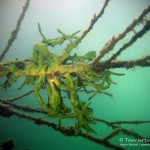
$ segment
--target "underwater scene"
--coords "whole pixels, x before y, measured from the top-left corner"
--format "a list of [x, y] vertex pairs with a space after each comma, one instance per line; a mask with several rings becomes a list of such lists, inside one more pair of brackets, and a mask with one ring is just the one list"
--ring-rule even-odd
[[150, 31], [150, 0], [0, 0], [0, 106], [0, 150], [74, 150], [78, 149], [89, 150], [150, 150]]

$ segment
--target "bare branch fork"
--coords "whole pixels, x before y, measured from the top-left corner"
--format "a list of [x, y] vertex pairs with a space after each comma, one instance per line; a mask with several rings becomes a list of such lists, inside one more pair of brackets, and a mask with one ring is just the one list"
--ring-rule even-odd
[[[134, 30], [135, 34], [128, 43], [124, 44], [115, 54], [113, 54], [111, 58], [104, 62], [101, 63], [104, 64], [106, 68], [110, 66], [109, 65], [111, 66], [111, 62], [117, 58], [121, 53], [124, 50], [133, 44], [137, 39], [142, 37], [148, 30], [149, 32], [150, 26], [150, 21], [146, 19], [145, 21], [146, 25], [143, 26], [143, 30], [142, 28], [139, 32], [135, 32], [134, 28], [140, 23], [142, 23], [144, 22], [144, 18], [146, 18], [146, 16], [150, 11], [150, 4], [141, 14], [138, 18], [133, 20], [131, 24], [129, 24], [129, 25], [123, 32], [116, 36], [112, 36], [106, 43], [100, 51], [98, 56], [90, 63], [94, 63], [101, 60], [109, 51], [113, 50], [113, 49], [117, 43], [127, 35], [127, 33], [128, 33], [132, 31], [133, 32]], [[150, 64], [148, 60], [147, 62], [147, 58], [149, 59], [149, 56], [143, 59], [144, 58], [142, 58], [137, 61], [134, 61], [132, 64], [129, 68], [134, 67], [136, 65], [142, 66], [140, 62], [142, 62], [144, 61], [145, 66], [150, 66]], [[114, 67], [116, 63], [116, 69], [118, 66], [118, 64], [120, 64], [120, 68], [123, 64], [125, 65], [125, 61], [124, 63], [114, 62], [113, 65]], [[126, 62], [126, 63], [130, 64], [132, 63], [127, 61]], [[122, 67], [124, 67], [123, 65]]]
[[150, 30], [150, 20], [148, 21], [147, 21], [145, 26], [142, 28], [144, 29], [142, 29], [133, 36], [129, 42], [124, 44], [108, 61], [107, 60], [107, 64], [108, 64], [113, 60], [117, 58], [121, 53], [121, 52], [130, 46], [139, 38], [141, 38], [144, 34]]

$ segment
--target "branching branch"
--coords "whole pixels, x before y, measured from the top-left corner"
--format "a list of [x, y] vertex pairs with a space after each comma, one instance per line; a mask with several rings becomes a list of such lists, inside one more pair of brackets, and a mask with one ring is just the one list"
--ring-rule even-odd
[[[34, 124], [43, 125], [41, 124], [47, 125], [60, 132], [65, 135], [70, 136], [75, 136], [75, 131], [73, 126], [69, 126], [65, 127], [57, 128], [57, 124], [54, 123], [50, 121], [43, 119], [39, 117], [33, 117], [32, 115], [28, 115], [26, 114], [27, 112], [38, 113], [46, 114], [46, 112], [41, 109], [38, 109], [25, 106], [21, 106], [10, 102], [11, 101], [1, 100], [0, 101], [0, 115], [4, 116], [5, 117], [9, 117], [13, 115], [15, 115], [21, 118], [23, 118], [34, 121], [36, 123]], [[111, 144], [108, 140], [116, 136], [122, 132], [122, 133], [133, 137], [138, 138], [144, 139], [145, 137], [142, 136], [132, 130], [127, 129], [120, 126], [118, 125], [121, 124], [136, 124], [134, 125], [145, 123], [150, 123], [150, 120], [142, 121], [122, 121], [110, 122], [106, 120], [98, 118], [94, 118], [96, 121], [107, 124], [108, 126], [113, 128], [114, 130], [104, 137], [102, 138], [98, 138], [91, 135], [88, 135], [82, 132], [78, 135], [84, 137], [96, 143], [101, 144], [107, 147], [114, 149], [124, 149], [114, 144]], [[21, 111], [16, 111], [15, 109], [24, 111], [25, 113], [19, 112]]]
[[[3, 116], [8, 117], [12, 116], [10, 115], [15, 115], [19, 117], [19, 118], [23, 118], [27, 119], [31, 121], [34, 121], [35, 124], [40, 125], [46, 125], [63, 134], [67, 136], [75, 136], [75, 130], [73, 126], [62, 126], [58, 128], [57, 124], [48, 120], [42, 119], [39, 117], [34, 117], [31, 115], [30, 115], [23, 113], [17, 111], [11, 108], [9, 105], [3, 104], [0, 103], [0, 114], [4, 113]], [[105, 145], [103, 146], [118, 150], [123, 150], [125, 149], [121, 147], [114, 144], [112, 144], [107, 140], [113, 137], [118, 134], [119, 129], [117, 129], [113, 131], [105, 137], [103, 138], [98, 138], [91, 135], [88, 135], [82, 132], [79, 133], [79, 136], [83, 137], [90, 140], [91, 141], [96, 142], [94, 143]], [[7, 112], [7, 116], [6, 114]]]
[[99, 55], [93, 60], [93, 63], [99, 61], [100, 61], [101, 58], [110, 51], [112, 50], [117, 43], [118, 42], [126, 36], [127, 34], [128, 33], [133, 30], [135, 26], [137, 26], [138, 23], [142, 22], [143, 18], [150, 12], [150, 4], [141, 14], [138, 18], [133, 20], [131, 24], [121, 33], [117, 36], [113, 36], [108, 40], [104, 46], [100, 51]]
[[[70, 42], [66, 47], [60, 57], [52, 57], [49, 62], [48, 48], [41, 42], [35, 45], [34, 53], [35, 59], [27, 59], [20, 61], [15, 60], [0, 64], [1, 77], [6, 75], [7, 79], [1, 86], [6, 89], [15, 82], [19, 76], [24, 75], [27, 77], [24, 82], [21, 88], [26, 84], [31, 84], [35, 86], [34, 90], [36, 97], [40, 103], [41, 107], [40, 109], [27, 106], [22, 106], [14, 103], [14, 101], [18, 100], [32, 93], [33, 89], [19, 96], [12, 98], [0, 98], [0, 116], [6, 117], [10, 117], [13, 115], [32, 121], [38, 125], [46, 125], [67, 136], [80, 136], [96, 143], [115, 150], [124, 150], [124, 148], [110, 142], [109, 140], [122, 134], [136, 138], [147, 139], [133, 130], [121, 126], [124, 124], [132, 124], [136, 125], [150, 123], [150, 120], [136, 121], [113, 121], [113, 122], [100, 118], [92, 117], [93, 112], [92, 108], [88, 107], [90, 103], [81, 102], [78, 98], [78, 92], [95, 93], [93, 94], [102, 93], [111, 96], [113, 94], [103, 91], [109, 88], [112, 82], [110, 76], [112, 72], [104, 69], [118, 68], [123, 67], [128, 69], [137, 66], [145, 67], [150, 66], [150, 56], [148, 56], [134, 60], [122, 61], [114, 61], [125, 49], [129, 47], [146, 33], [150, 28], [150, 20], [143, 20], [150, 11], [150, 5], [145, 9], [137, 19], [134, 19], [132, 23], [121, 33], [117, 36], [113, 36], [104, 46], [97, 57], [95, 59], [95, 51], [92, 58], [88, 55], [85, 61], [79, 60], [75, 65], [70, 56], [71, 65], [67, 63], [67, 59], [70, 55], [71, 50], [77, 46], [92, 29], [94, 25], [102, 16], [110, 0], [106, 0], [101, 10], [97, 15], [95, 14], [89, 26], [80, 37], [75, 38], [76, 40]], [[23, 19], [29, 4], [30, 0], [27, 0], [19, 17], [16, 27], [12, 32], [5, 48], [3, 52], [0, 56], [0, 62], [2, 60], [16, 38]], [[130, 31], [134, 31], [134, 34], [131, 39], [126, 43], [114, 54], [107, 60], [101, 61], [105, 54], [112, 50], [117, 43], [127, 35]], [[92, 134], [94, 130], [89, 126], [95, 123], [102, 123], [112, 128], [112, 131], [107, 135], [103, 137], [99, 137]], [[73, 126], [61, 126], [61, 122], [65, 117], [76, 119], [77, 123]], [[74, 109], [65, 106], [61, 92], [66, 92]], [[48, 94], [48, 103], [44, 103], [43, 97], [39, 93], [40, 89], [46, 89]], [[135, 33], [134, 29], [137, 25], [144, 21], [143, 28], [139, 31]], [[51, 116], [59, 119], [58, 124], [47, 119]], [[86, 90], [87, 85], [97, 89], [97, 91], [91, 90]], [[100, 68], [99, 71], [94, 70], [94, 62]], [[54, 45], [59, 44], [58, 37], [57, 40]], [[45, 120], [42, 115], [48, 116]], [[59, 31], [62, 35], [66, 36], [63, 32]], [[42, 33], [39, 25], [39, 32]], [[41, 58], [41, 60], [36, 62], [36, 60]], [[76, 55], [72, 57], [78, 58]], [[38, 72], [38, 64], [40, 68]], [[46, 61], [42, 60], [46, 59]]]
[[[34, 117], [31, 115], [26, 114], [15, 110], [14, 108], [16, 108], [22, 110], [26, 112], [30, 112], [43, 113], [45, 114], [45, 111], [40, 110], [27, 107], [19, 106], [16, 107], [16, 105], [6, 101], [5, 102], [3, 101], [5, 103], [0, 103], [0, 114], [4, 116], [5, 117], [10, 117], [11, 115], [15, 115], [21, 118], [24, 118], [29, 120], [34, 121], [35, 124], [41, 125], [45, 125], [49, 126], [65, 135], [70, 136], [75, 136], [75, 131], [73, 126], [65, 126], [67, 127], [61, 126], [63, 127], [58, 128], [56, 123], [52, 122], [48, 120], [43, 119], [39, 117]], [[106, 120], [98, 118], [94, 118], [96, 121], [104, 123], [113, 128], [114, 130], [104, 137], [102, 138], [95, 137], [91, 135], [88, 135], [82, 132], [79, 135], [79, 136], [84, 137], [96, 143], [101, 144], [107, 147], [115, 149], [124, 149], [116, 145], [110, 143], [108, 140], [116, 136], [121, 132], [124, 134], [126, 134], [136, 138], [140, 138], [142, 139], [146, 138], [142, 136], [132, 130], [127, 129], [120, 126], [117, 124], [122, 124], [126, 123], [130, 124], [134, 124], [149, 123], [150, 121], [122, 121], [110, 122]]]
[[1, 62], [4, 57], [6, 53], [7, 53], [13, 42], [17, 37], [17, 35], [19, 31], [21, 24], [22, 21], [24, 17], [26, 12], [29, 5], [30, 0], [26, 0], [26, 1], [23, 7], [22, 12], [17, 20], [17, 23], [15, 28], [11, 33], [9, 39], [5, 48], [0, 56], [0, 60]]
[[94, 117], [94, 118], [96, 121], [104, 123], [108, 125], [108, 126], [113, 128], [114, 129], [120, 129], [120, 131], [124, 134], [129, 135], [127, 136], [132, 136], [132, 137], [144, 139], [146, 137], [144, 137], [132, 130], [127, 129], [118, 125], [120, 123], [121, 124], [125, 123], [139, 125], [137, 124], [145, 123], [149, 123], [150, 121], [150, 120], [142, 121], [126, 121], [112, 122], [99, 118]]
[[144, 29], [142, 29], [134, 35], [128, 43], [126, 43], [113, 55], [112, 56], [109, 60], [108, 58], [106, 65], [110, 63], [111, 61], [115, 59], [120, 55], [122, 51], [131, 46], [137, 39], [142, 37], [144, 34], [150, 30], [150, 20], [148, 21], [147, 21], [145, 26], [142, 28]]

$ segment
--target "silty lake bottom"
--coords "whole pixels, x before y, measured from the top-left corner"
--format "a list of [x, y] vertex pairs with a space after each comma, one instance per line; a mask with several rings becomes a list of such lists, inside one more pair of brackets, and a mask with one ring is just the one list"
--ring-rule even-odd
[[[88, 26], [94, 14], [99, 12], [105, 2], [102, 0], [74, 0], [70, 1], [66, 0], [42, 0], [32, 0], [22, 22], [17, 38], [3, 60], [4, 62], [10, 59], [18, 59], [20, 60], [32, 57], [32, 51], [34, 44], [42, 40], [38, 30], [38, 22], [41, 24], [43, 33], [49, 38], [54, 37], [58, 37], [59, 35], [56, 29], [59, 28], [65, 33], [70, 34], [78, 30], [84, 31]], [[113, 84], [106, 91], [114, 95], [113, 97], [103, 94], [98, 94], [90, 101], [92, 102], [91, 106], [94, 112], [93, 116], [101, 118], [110, 121], [127, 120], [131, 121], [138, 120], [150, 120], [150, 112], [149, 108], [150, 104], [150, 67], [135, 67], [131, 69], [120, 68], [122, 69], [111, 69], [112, 71], [126, 74], [123, 76], [112, 76], [112, 80], [117, 84]], [[59, 150], [63, 149], [68, 150], [84, 149], [85, 150], [105, 150], [110, 149], [90, 141], [88, 139], [77, 136], [65, 136], [62, 134], [45, 125], [37, 125], [30, 121], [13, 116], [7, 118], [0, 116], [0, 144], [11, 138], [15, 145], [13, 150], [21, 150], [25, 149], [34, 150]], [[143, 10], [150, 4], [150, 0], [115, 0], [110, 2], [102, 18], [98, 20], [93, 28], [82, 41], [77, 48], [72, 51], [72, 54], [76, 53], [81, 56], [91, 50], [95, 50], [98, 56], [99, 51], [110, 37], [113, 35], [117, 35], [125, 29], [131, 22], [134, 18], [138, 17]], [[1, 22], [0, 27], [0, 47], [1, 53], [5, 46], [10, 34], [16, 25], [16, 21], [22, 9], [22, 7], [25, 1], [13, 0], [14, 1], [4, 0], [0, 0], [0, 18]], [[117, 59], [120, 60], [127, 60], [139, 58], [150, 55], [150, 44], [149, 42], [150, 34], [148, 31], [142, 38], [137, 40], [134, 44], [122, 53]], [[137, 149], [142, 150], [150, 149], [150, 138], [148, 142], [143, 143], [142, 139], [136, 139], [126, 135], [121, 134], [113, 138], [110, 141], [115, 144], [129, 150], [133, 150]], [[18, 92], [18, 88], [22, 83], [24, 78], [20, 78], [16, 83], [6, 90], [0, 90], [0, 98], [8, 98], [15, 97], [29, 90], [33, 89], [33, 86], [26, 86]], [[125, 124], [121, 126], [128, 129], [132, 129], [144, 137], [150, 137], [150, 125], [149, 123], [136, 125], [134, 124]], [[33, 93], [15, 102], [16, 104], [35, 107], [39, 108], [40, 106]], [[112, 129], [108, 126], [102, 123], [98, 123], [92, 126], [100, 137], [106, 136]], [[50, 47], [48, 48], [57, 54], [60, 53], [67, 43], [65, 43], [60, 46]], [[85, 101], [89, 98], [88, 94], [80, 92], [79, 96], [81, 100]], [[63, 121], [64, 125], [69, 125], [77, 121], [73, 120], [67, 119]], [[118, 47], [130, 39], [130, 33], [127, 37], [119, 42]], [[0, 78], [0, 82], [1, 84], [5, 78]], [[53, 121], [57, 121], [57, 119], [48, 118]], [[111, 56], [114, 52], [111, 52], [107, 57]], [[45, 94], [44, 90], [40, 93]], [[68, 105], [71, 103], [67, 100]], [[146, 16], [149, 18], [150, 14]]]

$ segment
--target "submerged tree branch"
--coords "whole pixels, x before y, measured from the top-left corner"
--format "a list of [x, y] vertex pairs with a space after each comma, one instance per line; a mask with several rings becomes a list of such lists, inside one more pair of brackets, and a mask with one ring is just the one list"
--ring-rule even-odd
[[115, 54], [113, 54], [111, 58], [106, 61], [107, 62], [106, 65], [107, 66], [111, 61], [116, 59], [121, 53], [121, 52], [133, 44], [137, 39], [142, 37], [144, 34], [150, 30], [150, 20], [148, 21], [147, 21], [145, 26], [142, 28], [144, 29], [142, 29], [133, 36], [129, 42], [124, 44]]
[[[142, 67], [150, 67], [150, 56], [147, 56], [145, 57], [133, 60], [123, 61], [113, 61], [106, 66], [107, 69], [116, 68], [124, 68], [129, 69], [137, 66]], [[105, 62], [101, 62], [104, 63], [105, 65]]]
[[0, 56], [0, 62], [1, 62], [5, 55], [8, 51], [14, 41], [17, 37], [17, 35], [19, 31], [21, 24], [22, 21], [28, 8], [30, 0], [26, 0], [26, 1], [23, 7], [22, 12], [17, 20], [17, 23], [15, 28], [11, 33], [9, 39], [5, 48]]
[[[84, 92], [89, 93], [93, 92], [93, 90], [86, 90], [87, 81], [90, 81], [89, 84], [96, 88], [101, 85], [102, 84], [93, 84], [93, 82], [99, 83], [97, 82], [101, 81], [102, 83], [106, 80], [109, 87], [112, 82], [108, 72], [104, 74], [105, 69], [124, 67], [127, 68], [131, 68], [135, 66], [141, 66], [143, 67], [150, 66], [150, 56], [134, 60], [122, 61], [114, 61], [121, 53], [125, 49], [132, 45], [136, 40], [144, 35], [150, 28], [150, 20], [146, 20], [144, 27], [138, 32], [133, 36], [129, 42], [124, 44], [111, 58], [105, 61], [100, 61], [100, 65], [104, 67], [104, 71], [96, 73], [92, 71], [94, 70], [90, 64], [97, 62], [107, 53], [114, 48], [115, 44], [119, 41], [126, 36], [126, 34], [133, 30], [136, 25], [142, 21], [146, 14], [150, 12], [150, 6], [147, 7], [138, 18], [133, 21], [124, 31], [117, 36], [113, 36], [104, 46], [97, 57], [93, 60], [89, 58], [88, 57], [88, 61], [92, 60], [90, 63], [82, 62], [77, 62], [75, 65], [74, 62], [70, 65], [67, 64], [65, 59], [70, 55], [71, 50], [76, 47], [89, 32], [90, 32], [94, 25], [104, 13], [105, 9], [107, 6], [110, 0], [105, 0], [104, 6], [97, 16], [96, 13], [89, 26], [78, 39], [74, 41], [67, 45], [66, 49], [64, 49], [65, 53], [60, 59], [59, 64], [62, 60], [62, 67], [56, 65], [52, 67], [54, 70], [48, 68], [51, 64], [47, 64], [43, 61], [41, 65], [43, 65], [41, 70], [37, 72], [38, 62], [33, 61], [30, 59], [19, 61], [16, 60], [11, 62], [1, 63], [0, 64], [1, 77], [5, 76], [8, 78], [1, 86], [6, 89], [14, 82], [16, 82], [16, 78], [21, 75], [28, 76], [27, 80], [25, 80], [23, 85], [27, 83], [28, 84], [33, 82], [36, 86], [36, 95], [41, 103], [41, 109], [34, 108], [27, 106], [21, 106], [12, 102], [22, 98], [31, 94], [33, 90], [27, 92], [17, 97], [4, 99], [5, 98], [0, 98], [0, 115], [6, 117], [10, 117], [13, 115], [33, 121], [38, 125], [46, 125], [54, 129], [67, 136], [80, 136], [94, 142], [116, 150], [122, 150], [125, 149], [115, 144], [112, 144], [109, 140], [123, 133], [124, 134], [137, 138], [144, 138], [143, 136], [136, 132], [130, 129], [125, 128], [120, 125], [125, 124], [132, 124], [136, 125], [146, 123], [150, 123], [150, 120], [140, 121], [116, 121], [112, 122], [100, 118], [96, 118], [85, 114], [92, 114], [91, 111], [92, 109], [88, 107], [89, 103], [82, 107], [82, 102], [78, 103], [78, 96], [76, 93], [76, 87], [81, 88], [78, 92], [82, 92], [83, 87]], [[69, 113], [77, 113], [71, 118], [75, 118], [83, 123], [83, 126], [77, 135], [75, 128], [77, 124], [73, 126], [61, 126], [47, 119], [43, 119], [43, 117], [39, 117], [39, 115], [44, 115], [48, 116], [52, 110], [52, 103], [56, 103], [57, 100], [58, 104], [56, 110], [61, 108], [56, 114], [52, 114], [60, 120], [62, 118], [59, 116]], [[81, 130], [90, 128], [90, 123], [103, 123], [107, 125], [112, 128], [112, 131], [107, 135], [103, 137], [97, 137], [91, 134], [90, 130], [85, 130], [88, 132], [86, 133]], [[5, 55], [8, 51], [13, 42], [17, 36], [20, 26], [26, 11], [29, 5], [29, 0], [27, 0], [17, 23], [16, 29], [12, 32], [9, 40], [5, 49], [0, 57], [0, 62]], [[66, 106], [60, 107], [58, 106], [64, 101], [58, 101], [60, 94], [63, 90], [63, 88], [68, 95], [74, 97], [70, 100], [75, 103], [72, 107], [76, 107], [73, 112], [71, 107], [67, 112], [64, 108]], [[44, 101], [38, 92], [39, 92], [40, 88], [47, 88], [48, 96], [48, 104], [45, 104]], [[39, 78], [40, 74], [41, 77], [45, 76], [44, 80], [39, 80], [41, 83], [36, 85], [35, 83]], [[111, 96], [113, 95], [102, 90], [100, 92]], [[85, 71], [79, 76], [77, 74], [85, 69]], [[32, 79], [33, 76], [37, 77], [36, 81]], [[83, 79], [84, 82], [82, 82], [82, 77], [84, 73], [85, 75]], [[70, 89], [73, 89], [74, 91], [69, 93]], [[105, 80], [98, 80], [99, 77]], [[59, 82], [58, 78], [64, 82]], [[38, 50], [37, 54], [38, 56], [40, 52]], [[47, 57], [43, 55], [42, 59]], [[62, 89], [59, 87], [62, 83]], [[95, 94], [100, 93], [97, 90]], [[89, 66], [90, 70], [86, 70]], [[23, 71], [27, 68], [27, 72]], [[78, 109], [78, 113], [74, 112]], [[89, 121], [88, 125], [85, 121]], [[56, 60], [52, 58], [53, 59], [52, 63]], [[15, 76], [16, 71], [18, 74]], [[75, 76], [74, 80], [71, 79]], [[53, 95], [52, 99], [49, 98]], [[48, 80], [48, 84], [44, 84], [47, 82]], [[48, 86], [49, 83], [52, 86]], [[108, 89], [107, 85], [105, 88]], [[60, 77], [64, 75], [63, 78]], [[79, 114], [79, 117], [76, 116]], [[16, 70], [14, 69], [16, 66]], [[61, 69], [63, 70], [61, 73]], [[66, 72], [69, 74], [65, 74]], [[68, 86], [66, 89], [66, 85]]]
[[92, 20], [91, 19], [91, 23], [88, 28], [88, 29], [84, 31], [81, 37], [83, 39], [88, 33], [91, 29], [93, 29], [94, 24], [100, 19], [98, 18], [101, 18], [104, 13], [105, 10], [107, 6], [110, 1], [111, 0], [106, 0], [101, 11], [100, 11], [98, 15], [94, 14], [94, 16]]
[[[73, 126], [62, 126], [58, 128], [58, 125], [55, 123], [48, 120], [42, 119], [39, 117], [34, 117], [34, 116], [19, 112], [11, 108], [9, 105], [3, 104], [0, 103], [0, 114], [4, 113], [4, 109], [5, 111], [5, 115], [2, 116], [6, 117], [10, 117], [11, 115], [15, 115], [19, 117], [19, 118], [23, 118], [27, 119], [31, 121], [34, 121], [35, 124], [40, 125], [46, 125], [63, 134], [67, 136], [75, 136], [75, 130]], [[109, 142], [108, 139], [109, 139], [115, 136], [119, 133], [118, 131], [120, 130], [116, 129], [114, 130], [109, 134], [105, 137], [101, 138], [98, 138], [88, 134], [88, 136], [86, 133], [80, 132], [78, 136], [84, 137], [85, 138], [98, 144], [101, 144], [105, 146], [106, 147], [111, 148], [117, 150], [123, 150], [125, 149], [121, 147], [116, 145]]]
[[61, 60], [63, 63], [66, 62], [68, 57], [70, 53], [73, 49], [74, 48], [78, 46], [78, 45], [84, 38], [93, 28], [94, 24], [101, 18], [104, 13], [105, 10], [110, 0], [105, 0], [105, 2], [102, 9], [101, 10], [98, 14], [97, 16], [96, 13], [91, 21], [90, 25], [89, 26], [78, 39], [73, 42], [72, 42], [69, 44], [67, 46], [63, 51], [63, 57], [61, 57]]
[[[33, 107], [22, 106], [15, 104], [12, 103], [7, 101], [1, 100], [0, 105], [0, 115], [1, 115], [5, 117], [9, 117], [12, 115], [16, 115], [22, 118], [26, 118], [26, 119], [35, 121], [35, 123], [40, 125], [43, 124], [50, 126], [52, 126], [56, 131], [57, 129], [57, 125], [51, 121], [50, 124], [48, 120], [43, 120], [43, 119], [39, 117], [35, 117], [29, 116], [28, 115], [21, 112], [15, 110], [15, 109], [20, 110], [21, 110], [27, 113], [28, 112], [37, 113], [37, 114], [41, 113], [43, 114], [47, 114], [44, 110], [40, 109], [32, 108]], [[128, 129], [125, 128], [120, 126], [120, 124], [132, 124], [136, 125], [141, 124], [150, 123], [150, 120], [136, 121], [120, 121], [112, 122], [99, 118], [93, 117], [93, 119], [97, 121], [108, 125], [108, 127], [112, 127], [114, 129], [111, 133], [106, 136], [102, 138], [98, 138], [92, 137], [81, 132], [80, 135], [83, 136], [87, 136], [85, 137], [93, 140], [91, 141], [95, 141], [97, 143], [102, 144], [104, 141], [105, 145], [107, 143], [108, 145], [111, 144], [106, 142], [106, 138], [107, 140], [114, 137], [121, 132], [126, 135], [131, 136], [135, 138], [139, 138], [143, 139], [146, 137], [144, 137], [132, 130]], [[75, 134], [74, 128], [72, 126], [68, 126], [67, 128], [67, 132], [65, 129], [65, 132], [63, 127], [57, 130], [64, 134], [66, 135], [70, 134], [68, 135], [74, 136]]]
[[6, 100], [5, 101], [13, 102], [14, 101], [22, 98], [29, 95], [30, 94], [34, 92], [34, 90], [31, 90], [19, 96], [12, 98], [0, 98], [0, 100], [4, 100], [2, 101]]
[[[124, 148], [121, 147], [114, 144], [111, 144], [108, 140], [112, 138], [117, 136], [121, 132], [124, 134], [129, 135], [136, 138], [147, 139], [132, 130], [127, 129], [120, 126], [118, 124], [126, 123], [131, 124], [137, 124], [146, 123], [150, 123], [150, 121], [122, 121], [110, 122], [106, 120], [98, 118], [94, 118], [96, 121], [104, 123], [113, 128], [114, 130], [104, 137], [95, 137], [91, 135], [88, 134], [88, 135], [82, 132], [80, 132], [78, 136], [80, 136], [90, 140], [91, 141], [95, 142], [95, 143], [104, 145], [106, 147], [119, 150], [123, 150]], [[10, 106], [10, 102], [6, 102], [6, 104], [2, 103], [0, 103], [0, 115], [4, 116], [5, 117], [9, 117], [13, 115], [15, 115], [21, 118], [24, 118], [34, 122], [35, 124], [40, 125], [45, 125], [49, 126], [63, 134], [69, 136], [75, 136], [75, 131], [73, 126], [60, 126], [62, 127], [58, 128], [57, 124], [48, 120], [43, 119], [39, 117], [35, 117], [31, 115], [26, 114], [15, 110], [14, 104]], [[28, 112], [46, 113], [43, 110], [43, 112], [37, 109], [31, 109], [33, 108], [28, 109], [28, 106], [26, 110], [20, 107], [23, 111]], [[12, 106], [14, 107], [11, 107]]]
[[[146, 138], [142, 136], [138, 133], [137, 133], [133, 130], [127, 129], [118, 125], [119, 124], [125, 124], [123, 123], [131, 124], [135, 124], [136, 125], [146, 123], [150, 123], [150, 120], [140, 121], [120, 121], [112, 122], [99, 118], [94, 117], [94, 118], [96, 121], [104, 123], [108, 125], [108, 126], [113, 128], [114, 129], [118, 129], [119, 128], [122, 133], [127, 135], [130, 136], [135, 137], [133, 138], [138, 138], [145, 139], [143, 138], [147, 139]], [[149, 138], [148, 136], [147, 138]]]
[[93, 63], [99, 61], [100, 61], [101, 58], [110, 51], [113, 50], [114, 47], [117, 43], [118, 42], [126, 36], [127, 34], [128, 33], [133, 30], [135, 26], [137, 26], [138, 23], [142, 22], [143, 18], [150, 12], [150, 4], [148, 7], [144, 9], [144, 10], [138, 18], [133, 20], [131, 24], [129, 24], [129, 25], [123, 32], [116, 36], [112, 36], [106, 43], [102, 49], [100, 50], [99, 55], [91, 62]]
[[137, 124], [150, 123], [150, 120], [145, 120], [147, 121], [119, 121], [111, 122], [111, 124], [120, 124], [118, 125], [123, 124]]
[[35, 108], [28, 106], [23, 106], [10, 102], [9, 101], [0, 99], [0, 103], [6, 105], [15, 109], [27, 112], [38, 113], [47, 114], [46, 111], [45, 111], [42, 109]]

